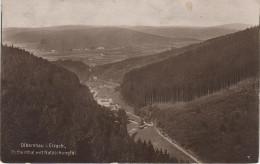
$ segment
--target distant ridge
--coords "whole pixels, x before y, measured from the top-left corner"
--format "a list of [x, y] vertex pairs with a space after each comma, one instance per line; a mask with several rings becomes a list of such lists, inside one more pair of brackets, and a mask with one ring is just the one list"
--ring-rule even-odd
[[137, 46], [149, 44], [159, 45], [168, 44], [173, 44], [183, 42], [191, 42], [193, 43], [213, 38], [246, 29], [252, 25], [236, 23], [232, 24], [228, 24], [216, 26], [206, 27], [173, 26], [107, 26], [85, 25], [67, 25], [48, 27], [24, 28], [13, 27], [7, 28], [3, 28], [3, 42], [19, 44], [27, 44], [30, 48], [37, 49], [42, 49], [52, 50], [50, 49], [63, 50], [69, 48], [78, 48], [94, 46], [94, 47], [103, 46], [109, 47], [126, 46]]
[[160, 26], [155, 27], [149, 26], [141, 26], [125, 27], [142, 32], [144, 32], [161, 36], [173, 38], [175, 37], [179, 38], [180, 37], [185, 37], [189, 36], [191, 38], [195, 38], [201, 40], [206, 40], [231, 33], [237, 32], [253, 26], [253, 25], [237, 23], [233, 23], [235, 24], [227, 24], [215, 26], [203, 27], [180, 26], [164, 26], [160, 27]]
[[124, 28], [116, 27], [104, 27], [82, 26], [60, 26], [56, 27], [32, 28], [8, 28], [3, 30], [3, 42], [7, 42], [17, 44], [27, 44], [31, 46], [31, 48], [53, 50], [64, 50], [72, 48], [96, 47], [100, 46], [109, 47], [131, 46], [154, 45], [165, 45], [178, 43], [183, 42], [198, 42], [199, 40], [192, 38], [188, 37], [180, 38], [168, 38], [164, 36], [159, 36], [155, 34], [150, 34], [143, 32]]

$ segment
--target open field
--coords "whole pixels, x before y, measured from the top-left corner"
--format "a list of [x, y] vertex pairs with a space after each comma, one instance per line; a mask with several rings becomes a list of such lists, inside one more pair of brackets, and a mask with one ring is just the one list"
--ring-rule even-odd
[[[66, 51], [46, 50], [42, 50], [30, 48], [30, 45], [26, 44], [14, 44], [14, 46], [17, 46], [26, 50], [27, 51], [31, 52], [36, 56], [41, 57], [50, 61], [65, 60], [71, 60], [82, 61], [86, 64], [90, 66], [101, 65], [117, 62], [127, 59], [132, 58], [152, 55], [160, 53], [169, 50], [173, 49], [181, 45], [170, 44], [172, 45], [148, 45], [132, 47], [123, 47], [125, 46], [112, 48], [103, 49], [97, 50], [99, 49], [79, 49]], [[192, 43], [186, 42], [188, 43], [183, 43], [184, 45], [188, 45]], [[6, 43], [7, 45], [11, 45], [13, 43]]]
[[36, 53], [37, 56], [40, 56], [50, 61], [53, 61], [61, 59], [64, 60], [68, 59], [73, 60], [80, 60], [87, 64], [88, 65], [92, 66], [96, 65], [100, 65], [121, 61], [132, 57], [143, 56], [152, 55], [158, 53], [168, 50], [171, 47], [166, 45], [165, 46], [157, 47], [146, 47], [126, 48], [122, 48], [122, 47], [115, 49], [96, 50], [78, 51], [70, 51], [60, 52]]

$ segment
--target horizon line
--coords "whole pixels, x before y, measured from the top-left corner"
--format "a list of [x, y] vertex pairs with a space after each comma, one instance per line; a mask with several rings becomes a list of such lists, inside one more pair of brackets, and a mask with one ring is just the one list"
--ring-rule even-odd
[[11, 26], [7, 27], [1, 26], [4, 28], [2, 29], [13, 28], [45, 28], [57, 27], [68, 26], [85, 26], [102, 27], [188, 27], [199, 28], [214, 27], [226, 25], [231, 25], [238, 24], [245, 25], [249, 27], [256, 26], [260, 25], [259, 24], [255, 24], [239, 23], [227, 23], [223, 24], [215, 25], [203, 26], [199, 26], [183, 25], [100, 25], [102, 24], [98, 25], [90, 24], [89, 25], [83, 24], [67, 24], [61, 25], [45, 26], [34, 26], [36, 27], [16, 26], [17, 27]]

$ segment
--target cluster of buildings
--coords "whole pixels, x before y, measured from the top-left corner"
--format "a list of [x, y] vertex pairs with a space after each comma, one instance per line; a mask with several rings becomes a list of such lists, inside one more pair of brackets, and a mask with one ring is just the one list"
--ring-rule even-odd
[[78, 48], [66, 49], [69, 51], [83, 51], [96, 50], [94, 49], [99, 50], [103, 50], [106, 48], [104, 47], [92, 47], [90, 48]]
[[94, 98], [98, 104], [104, 107], [110, 108], [112, 110], [118, 110], [120, 107], [121, 106], [117, 104], [113, 102], [114, 101], [110, 98], [101, 98], [97, 96], [98, 94], [98, 93], [97, 89], [95, 89], [92, 87], [90, 87], [90, 91], [93, 95]]
[[100, 98], [97, 97], [96, 100], [99, 105], [110, 108], [112, 110], [117, 110], [121, 107], [117, 104], [115, 103], [113, 103], [112, 99]]

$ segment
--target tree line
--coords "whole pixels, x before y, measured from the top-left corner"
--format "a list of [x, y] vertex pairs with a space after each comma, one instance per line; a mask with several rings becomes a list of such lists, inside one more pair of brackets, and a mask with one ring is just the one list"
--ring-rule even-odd
[[243, 31], [217, 38], [210, 41], [193, 50], [188, 51], [160, 62], [149, 65], [141, 68], [135, 69], [125, 74], [121, 89], [123, 97], [130, 103], [138, 107], [141, 107], [150, 104], [166, 102], [170, 102], [189, 101], [198, 98], [202, 96], [206, 96], [235, 84], [244, 79], [258, 76], [259, 68], [259, 58], [258, 33], [259, 27], [254, 27]]
[[[22, 49], [11, 46], [2, 46], [1, 95], [1, 153], [2, 161], [7, 162], [142, 162], [179, 162], [173, 158], [166, 152], [162, 152], [154, 149], [150, 142], [135, 143], [133, 139], [128, 135], [126, 126], [127, 120], [125, 111], [121, 110], [114, 112], [100, 106], [96, 103], [88, 88], [80, 83], [77, 76], [73, 73], [61, 67], [55, 65]], [[72, 150], [77, 152], [76, 156], [67, 157], [63, 156], [50, 156], [14, 155], [10, 154], [10, 150], [20, 149], [20, 144], [23, 143], [48, 143], [63, 144], [68, 148], [65, 150]]]

